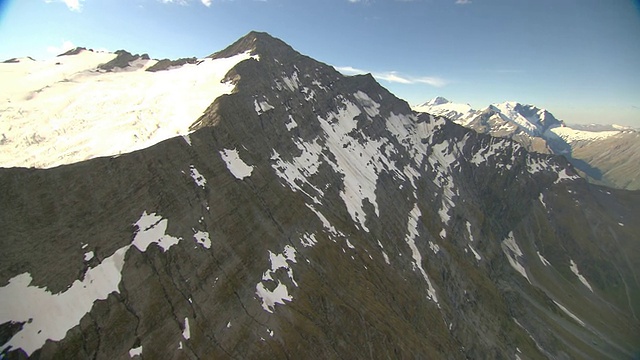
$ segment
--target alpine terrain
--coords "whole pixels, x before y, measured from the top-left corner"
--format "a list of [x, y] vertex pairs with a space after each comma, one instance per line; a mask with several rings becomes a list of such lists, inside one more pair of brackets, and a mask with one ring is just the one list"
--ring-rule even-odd
[[608, 126], [592, 125], [565, 125], [563, 121], [557, 119], [548, 111], [534, 106], [513, 102], [491, 105], [483, 110], [473, 110], [469, 104], [456, 104], [442, 97], [437, 97], [427, 102], [412, 108], [416, 111], [447, 117], [457, 123], [481, 133], [487, 133], [494, 136], [513, 139], [530, 151], [563, 155], [573, 164], [580, 174], [592, 183], [630, 190], [640, 190], [640, 132], [631, 128], [617, 125]]
[[3, 250], [0, 274], [0, 350], [4, 358], [71, 358], [342, 359], [406, 358], [441, 359], [637, 358], [640, 352], [640, 192], [612, 189], [587, 183], [562, 156], [530, 152], [517, 141], [477, 133], [440, 116], [416, 112], [377, 83], [371, 75], [345, 77], [331, 67], [294, 51], [289, 45], [264, 33], [252, 32], [225, 49], [204, 59], [156, 60], [122, 51], [114, 54], [78, 49], [47, 62], [20, 58], [0, 65], [2, 88], [0, 196], [0, 245]]

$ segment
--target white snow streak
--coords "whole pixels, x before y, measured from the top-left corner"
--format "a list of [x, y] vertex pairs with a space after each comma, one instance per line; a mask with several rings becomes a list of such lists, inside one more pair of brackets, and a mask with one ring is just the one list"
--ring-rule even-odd
[[182, 335], [185, 340], [189, 340], [190, 338], [190, 330], [189, 321], [188, 317], [185, 317], [184, 320], [184, 329], [182, 333]]
[[421, 216], [421, 213], [416, 202], [409, 214], [407, 235], [405, 239], [412, 252], [413, 264], [413, 269], [418, 268], [428, 286], [428, 297], [437, 304], [439, 304], [434, 288], [427, 274], [422, 265], [422, 257], [416, 245], [415, 240], [418, 236], [418, 220]]
[[517, 244], [514, 237], [513, 232], [510, 232], [507, 238], [502, 241], [501, 246], [504, 253], [506, 255], [511, 266], [531, 283], [527, 275], [526, 271], [524, 267], [520, 262], [523, 256], [523, 254], [521, 250]]
[[545, 258], [541, 255], [539, 251], [536, 252], [540, 260], [543, 264], [545, 266], [551, 266], [551, 263]]
[[580, 274], [577, 264], [571, 259], [570, 260], [570, 268], [571, 270], [578, 278], [589, 290], [593, 292], [593, 290], [591, 286], [583, 275]]
[[558, 178], [554, 183], [556, 184], [561, 182], [565, 180], [575, 180], [580, 179], [580, 176], [576, 175], [570, 175], [568, 174], [566, 169], [563, 169], [558, 172]]
[[577, 322], [582, 326], [584, 327], [585, 325], [585, 323], [575, 315], [572, 313], [565, 307], [556, 301], [554, 299], [553, 301], [560, 309]]
[[429, 240], [429, 245], [430, 249], [435, 253], [433, 254], [439, 254], [437, 253], [441, 250], [440, 249], [439, 245], [434, 243], [430, 241]]

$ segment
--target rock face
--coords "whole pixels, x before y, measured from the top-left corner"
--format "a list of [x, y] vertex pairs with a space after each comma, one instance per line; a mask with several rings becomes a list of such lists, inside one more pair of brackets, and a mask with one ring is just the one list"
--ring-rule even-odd
[[640, 133], [630, 128], [615, 125], [606, 127], [597, 125], [577, 126], [567, 126], [546, 110], [530, 105], [525, 105], [515, 102], [509, 102], [491, 105], [483, 110], [475, 110], [466, 104], [457, 104], [441, 97], [437, 97], [413, 108], [417, 111], [446, 117], [459, 124], [472, 129], [477, 132], [499, 137], [513, 139], [522, 145], [529, 151], [541, 153], [563, 155], [571, 162], [582, 176], [592, 183], [621, 189], [640, 190], [640, 152], [635, 151], [640, 147]]
[[124, 69], [132, 65], [135, 61], [139, 61], [150, 60], [149, 56], [146, 54], [141, 55], [137, 54], [133, 55], [125, 50], [117, 50], [115, 53], [117, 56], [112, 60], [106, 63], [99, 65], [98, 69], [106, 71], [115, 71], [119, 70]]
[[182, 66], [186, 64], [195, 64], [199, 61], [193, 56], [192, 58], [183, 58], [175, 60], [163, 59], [158, 61], [158, 62], [146, 69], [146, 71], [153, 72], [169, 70], [169, 69]]
[[8, 358], [125, 358], [139, 356], [153, 358], [632, 358], [640, 347], [639, 226], [640, 193], [602, 188], [585, 182], [562, 157], [530, 153], [514, 141], [479, 134], [440, 117], [416, 113], [368, 76], [344, 77], [330, 67], [298, 53], [281, 41], [254, 31], [212, 57], [223, 58], [250, 51], [254, 56], [235, 65], [222, 80], [236, 84], [232, 93], [218, 97], [192, 126], [193, 132], [132, 153], [94, 159], [50, 169], [0, 168], [0, 243], [4, 256], [0, 266], [0, 336], [2, 355]]

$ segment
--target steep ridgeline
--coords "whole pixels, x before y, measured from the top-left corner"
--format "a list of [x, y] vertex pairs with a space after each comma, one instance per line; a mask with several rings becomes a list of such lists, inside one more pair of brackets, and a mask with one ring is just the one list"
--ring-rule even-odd
[[490, 134], [493, 136], [512, 139], [518, 142], [531, 152], [563, 155], [572, 163], [579, 173], [592, 183], [629, 190], [640, 190], [640, 133], [630, 128], [615, 125], [607, 127], [594, 125], [590, 126], [566, 126], [562, 121], [557, 119], [548, 111], [534, 106], [511, 102], [491, 105], [483, 110], [473, 110], [470, 105], [453, 103], [442, 97], [437, 97], [427, 102], [416, 106], [414, 110], [444, 117], [480, 133]]
[[0, 243], [4, 254], [0, 267], [0, 346], [5, 357], [84, 358], [278, 358], [630, 358], [638, 354], [640, 301], [638, 224], [640, 193], [599, 188], [579, 179], [564, 158], [528, 153], [519, 143], [475, 133], [443, 118], [412, 112], [407, 104], [383, 89], [370, 75], [346, 77], [263, 33], [250, 33], [227, 49], [211, 56], [215, 60], [250, 51], [251, 56], [235, 65], [223, 80], [235, 85], [231, 94], [219, 96], [192, 126], [193, 132], [139, 151], [47, 169], [12, 168], [0, 170]]

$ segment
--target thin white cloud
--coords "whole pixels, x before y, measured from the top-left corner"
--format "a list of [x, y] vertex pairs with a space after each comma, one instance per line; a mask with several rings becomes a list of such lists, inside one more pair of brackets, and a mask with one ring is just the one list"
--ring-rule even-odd
[[65, 3], [66, 5], [70, 10], [79, 12], [81, 10], [81, 6], [80, 2], [85, 0], [44, 0], [46, 3], [59, 2]]
[[377, 73], [372, 73], [372, 74], [375, 78], [389, 82], [392, 82], [404, 84], [409, 84], [413, 83], [412, 81], [404, 77], [398, 75], [398, 73], [394, 71], [389, 72]]
[[47, 52], [52, 55], [58, 55], [75, 48], [76, 46], [71, 41], [67, 40], [63, 40], [61, 46], [48, 46], [47, 48]]
[[345, 66], [347, 67], [335, 67], [335, 69], [344, 74], [347, 75], [363, 74], [367, 73], [367, 71], [360, 69], [354, 68], [350, 66]]
[[436, 77], [423, 77], [419, 78], [415, 78], [414, 81], [417, 83], [421, 83], [429, 85], [435, 87], [443, 87], [447, 85], [447, 81], [443, 79]]
[[470, 0], [456, 0], [455, 4], [461, 5], [465, 5], [470, 4], [473, 2]]
[[[393, 83], [408, 84], [426, 84], [435, 87], [442, 87], [447, 85], [447, 81], [438, 77], [418, 77], [406, 76], [394, 71], [389, 71], [387, 72], [371, 72], [372, 76], [379, 80]], [[346, 75], [352, 75], [370, 73], [370, 72], [362, 69], [355, 68], [350, 66], [344, 67], [334, 67], [340, 72]]]
[[[187, 6], [192, 2], [195, 0], [157, 0], [165, 4], [175, 4], [183, 6]], [[198, 2], [207, 7], [211, 7], [213, 0], [199, 0]]]

